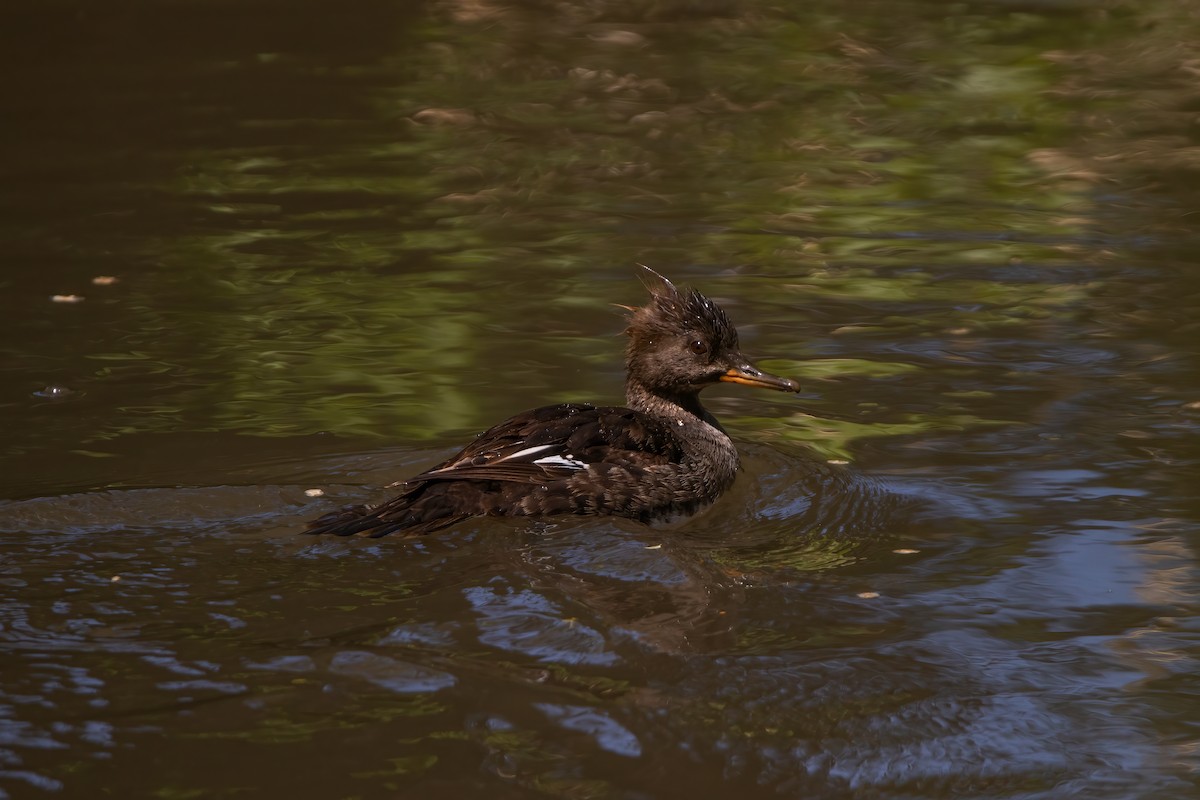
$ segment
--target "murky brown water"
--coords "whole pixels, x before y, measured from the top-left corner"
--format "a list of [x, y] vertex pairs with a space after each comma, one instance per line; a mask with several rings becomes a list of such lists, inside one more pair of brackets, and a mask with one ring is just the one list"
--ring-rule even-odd
[[[341, 8], [268, 2], [92, 5], [68, 0], [13, 8], [0, 36], [0, 242], [0, 408], [0, 797], [417, 797], [1194, 798], [1199, 790], [1200, 276], [1196, 231], [1199, 29], [1190, 3], [814, 2], [793, 10], [751, 1], [655, 3], [360, 2]], [[316, 539], [296, 535], [305, 520], [428, 465], [505, 415], [545, 402], [621, 399], [620, 321], [610, 304], [639, 302], [638, 261], [721, 299], [764, 367], [802, 380], [803, 396], [714, 390], [708, 403], [741, 445], [745, 470], [734, 490], [706, 514], [665, 531], [605, 520], [477, 521], [419, 541]]]

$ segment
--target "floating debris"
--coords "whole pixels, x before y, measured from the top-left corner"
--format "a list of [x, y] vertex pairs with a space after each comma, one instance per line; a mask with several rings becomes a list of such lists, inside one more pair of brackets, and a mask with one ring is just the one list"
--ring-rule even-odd
[[325, 493], [323, 489], [317, 488], [310, 488], [305, 490], [305, 495], [309, 497], [319, 497], [324, 496]]
[[642, 35], [630, 30], [611, 30], [589, 35], [590, 39], [598, 43], [607, 45], [631, 47], [639, 47], [646, 44], [647, 39]]
[[844, 459], [828, 459], [827, 463], [831, 465], [837, 465], [839, 466], [844, 465], [848, 465], [850, 462]]
[[880, 593], [872, 591], [865, 591], [857, 593], [857, 597], [864, 599], [875, 599], [880, 597]]
[[110, 582], [117, 583], [115, 582], [120, 582], [122, 576], [118, 575], [114, 575], [110, 578]]
[[116, 276], [100, 275], [92, 278], [92, 284], [99, 286], [109, 286], [118, 282], [119, 280]]
[[61, 386], [49, 385], [40, 390], [33, 392], [33, 396], [50, 399], [63, 399], [71, 395], [75, 394], [74, 390]]
[[478, 120], [476, 114], [469, 109], [459, 108], [427, 108], [415, 113], [411, 118], [415, 122], [427, 125], [467, 126], [475, 124]]
[[84, 301], [86, 297], [74, 294], [64, 295], [57, 294], [51, 296], [51, 302], [71, 304], [79, 303]]
[[907, 555], [920, 553], [920, 551], [916, 549], [906, 548], [899, 548], [892, 551], [895, 554]]

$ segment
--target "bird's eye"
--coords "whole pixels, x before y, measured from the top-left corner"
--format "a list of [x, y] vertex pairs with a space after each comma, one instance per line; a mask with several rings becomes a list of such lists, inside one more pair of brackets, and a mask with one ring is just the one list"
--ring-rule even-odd
[[689, 342], [688, 348], [696, 355], [703, 355], [708, 353], [709, 349], [708, 344], [704, 341], [700, 339], [694, 339]]

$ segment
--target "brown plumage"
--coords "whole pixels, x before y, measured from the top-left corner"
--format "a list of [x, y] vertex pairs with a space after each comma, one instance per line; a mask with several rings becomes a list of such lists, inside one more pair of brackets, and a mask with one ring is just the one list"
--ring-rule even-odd
[[543, 407], [519, 414], [488, 430], [451, 459], [394, 486], [402, 492], [379, 506], [351, 506], [314, 520], [306, 532], [381, 536], [400, 531], [416, 534], [438, 530], [473, 516], [614, 515], [647, 522], [690, 514], [711, 503], [733, 482], [739, 460], [732, 441], [699, 402], [699, 391], [717, 382], [728, 382], [794, 392], [800, 387], [793, 381], [760, 372], [739, 352], [736, 330], [720, 307], [695, 290], [676, 288], [670, 281], [645, 267], [652, 299], [643, 307], [632, 310], [628, 328], [626, 408], [568, 404]]

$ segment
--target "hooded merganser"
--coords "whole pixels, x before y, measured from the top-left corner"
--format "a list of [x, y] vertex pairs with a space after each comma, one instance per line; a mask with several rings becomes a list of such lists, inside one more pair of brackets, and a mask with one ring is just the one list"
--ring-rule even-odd
[[380, 505], [346, 507], [311, 522], [306, 533], [381, 536], [400, 531], [417, 534], [438, 530], [474, 516], [615, 515], [647, 523], [689, 515], [710, 504], [732, 484], [739, 464], [736, 447], [717, 421], [699, 402], [699, 393], [710, 384], [725, 382], [798, 393], [798, 383], [757, 370], [739, 351], [737, 332], [722, 309], [696, 290], [681, 289], [646, 267], [651, 300], [642, 308], [629, 308], [626, 393], [628, 408], [572, 403], [544, 407], [518, 414], [483, 433], [457, 455], [419, 475], [391, 485], [403, 491]]

